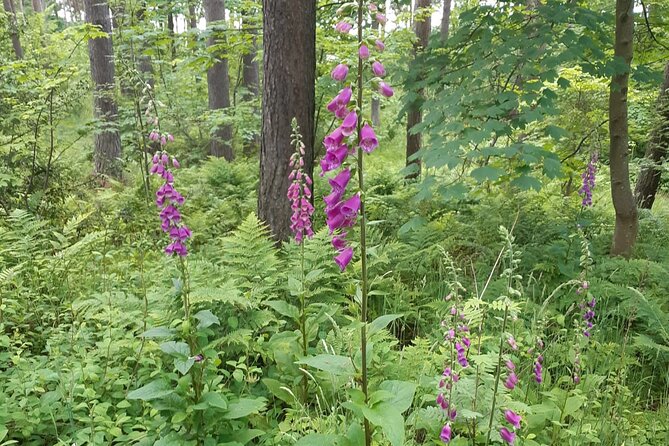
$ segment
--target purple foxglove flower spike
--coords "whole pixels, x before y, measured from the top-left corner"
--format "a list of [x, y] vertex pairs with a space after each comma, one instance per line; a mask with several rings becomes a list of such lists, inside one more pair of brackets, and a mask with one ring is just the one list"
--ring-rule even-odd
[[336, 81], [340, 81], [340, 82], [345, 80], [348, 74], [349, 69], [347, 65], [343, 64], [339, 64], [333, 69], [331, 73], [331, 77]]

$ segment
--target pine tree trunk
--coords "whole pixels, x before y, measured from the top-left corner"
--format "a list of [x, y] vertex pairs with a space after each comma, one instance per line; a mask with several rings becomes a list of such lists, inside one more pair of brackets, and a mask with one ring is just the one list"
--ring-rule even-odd
[[290, 234], [291, 208], [286, 195], [289, 184], [289, 159], [294, 149], [291, 145], [291, 119], [296, 118], [305, 142], [305, 172], [311, 175], [313, 170], [315, 91], [315, 65], [316, 60], [315, 43], [316, 13], [315, 2], [311, 0], [263, 0], [263, 91], [262, 130], [260, 160], [260, 187], [258, 203], [259, 217], [268, 224], [276, 240], [286, 240]]
[[[215, 110], [226, 109], [230, 107], [230, 97], [229, 90], [230, 86], [227, 54], [221, 51], [214, 51], [211, 55], [215, 60], [214, 64], [207, 71], [208, 98], [209, 110]], [[231, 144], [233, 135], [232, 127], [228, 124], [218, 126], [210, 143], [209, 153], [216, 157], [223, 157], [229, 161], [233, 160], [234, 156]], [[208, 27], [223, 25], [213, 22], [223, 22], [225, 18], [225, 7], [224, 0], [204, 0], [205, 17]], [[208, 47], [219, 45], [225, 38], [223, 33], [213, 31], [208, 40]]]
[[17, 59], [23, 59], [24, 55], [22, 46], [21, 45], [16, 16], [12, 0], [3, 0], [3, 5], [5, 10], [8, 15], [9, 23], [9, 32], [11, 39], [15, 55]]
[[109, 37], [92, 39], [88, 41], [91, 74], [94, 85], [94, 112], [100, 126], [95, 135], [94, 162], [96, 173], [110, 176], [116, 178], [120, 178], [122, 171], [120, 162], [121, 150], [121, 143], [116, 121], [117, 121], [118, 109], [115, 98], [115, 71], [111, 29], [110, 11], [107, 3], [103, 0], [84, 0], [87, 22], [99, 27]]
[[[412, 133], [411, 129], [422, 121], [422, 115], [420, 109], [423, 93], [422, 89], [417, 91], [418, 99], [409, 105], [407, 116], [406, 151], [406, 163], [407, 167], [413, 165], [415, 166], [414, 170], [406, 175], [406, 179], [413, 179], [420, 176], [421, 166], [420, 160], [414, 157], [421, 147], [421, 135], [418, 133]], [[416, 0], [416, 7], [414, 25], [417, 40], [414, 46], [414, 56], [427, 47], [431, 28], [431, 20], [429, 15], [422, 15], [423, 8], [428, 8], [432, 5], [430, 0]]]
[[452, 0], [443, 0], [443, 11], [440, 30], [441, 39], [444, 41], [447, 40], [450, 32], [450, 21]]
[[651, 136], [647, 150], [645, 154], [645, 160], [649, 163], [640, 170], [635, 189], [635, 197], [637, 205], [641, 208], [648, 209], [652, 208], [660, 184], [661, 174], [660, 166], [663, 162], [669, 146], [669, 62], [665, 65], [664, 74], [664, 80], [659, 93], [657, 109], [658, 113], [658, 121]]
[[633, 29], [634, 25], [633, 8], [634, 0], [616, 0], [616, 19], [614, 53], [615, 57], [623, 60], [628, 66], [624, 73], [614, 75], [611, 83], [609, 100], [610, 162], [611, 188], [612, 198], [615, 211], [615, 227], [610, 254], [630, 257], [636, 240], [638, 229], [638, 219], [637, 210], [629, 179], [628, 138], [628, 109], [627, 100], [629, 76], [629, 68], [633, 55]]

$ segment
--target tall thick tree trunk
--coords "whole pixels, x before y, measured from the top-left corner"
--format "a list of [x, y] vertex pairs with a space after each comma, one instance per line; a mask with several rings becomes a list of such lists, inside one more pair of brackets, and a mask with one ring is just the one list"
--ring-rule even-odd
[[[418, 133], [412, 133], [412, 128], [417, 124], [421, 123], [422, 119], [420, 108], [423, 97], [422, 89], [417, 91], [418, 99], [409, 104], [407, 116], [406, 151], [406, 166], [414, 165], [415, 169], [406, 176], [407, 179], [413, 179], [419, 177], [421, 169], [420, 159], [415, 159], [415, 154], [421, 149], [421, 135]], [[431, 27], [431, 20], [430, 16], [424, 13], [424, 8], [429, 8], [431, 5], [431, 0], [416, 0], [416, 5], [414, 25], [417, 40], [414, 46], [414, 55], [418, 55], [428, 44]]]
[[289, 237], [291, 210], [286, 195], [289, 184], [289, 159], [294, 149], [291, 145], [291, 119], [296, 118], [305, 142], [305, 172], [311, 175], [313, 170], [315, 91], [315, 63], [316, 59], [315, 44], [316, 12], [314, 0], [263, 0], [263, 74], [263, 115], [260, 160], [260, 186], [258, 206], [260, 218], [266, 222], [277, 240], [284, 240]]
[[[212, 56], [215, 60], [214, 64], [207, 71], [208, 98], [209, 110], [215, 110], [230, 108], [230, 95], [229, 91], [230, 85], [227, 54], [219, 50], [210, 50]], [[207, 43], [208, 47], [219, 45], [225, 40], [223, 33], [214, 31], [213, 27], [222, 26], [219, 22], [223, 22], [225, 18], [225, 5], [224, 0], [204, 0], [205, 17], [211, 33]], [[218, 126], [210, 143], [209, 153], [216, 157], [223, 157], [230, 162], [234, 157], [231, 144], [233, 134], [231, 125], [226, 124]]]
[[87, 21], [92, 24], [99, 27], [109, 37], [92, 39], [88, 41], [91, 74], [94, 85], [94, 113], [99, 122], [100, 127], [95, 134], [94, 164], [96, 173], [107, 175], [120, 179], [122, 171], [120, 162], [121, 150], [121, 143], [116, 121], [117, 121], [118, 109], [114, 95], [115, 91], [115, 69], [111, 30], [110, 10], [105, 0], [85, 0], [84, 4]]
[[450, 31], [450, 21], [452, 0], [443, 0], [443, 9], [441, 23], [440, 31], [441, 39], [444, 41], [448, 39]]
[[661, 174], [660, 167], [666, 155], [669, 148], [669, 62], [665, 65], [664, 74], [664, 79], [659, 93], [657, 109], [658, 113], [658, 121], [651, 135], [648, 147], [645, 154], [645, 159], [648, 164], [641, 169], [635, 188], [635, 197], [638, 207], [651, 210], [660, 184]]
[[5, 10], [8, 15], [9, 21], [9, 32], [13, 47], [15, 55], [17, 59], [22, 59], [24, 56], [23, 49], [21, 45], [15, 11], [12, 0], [3, 0], [3, 5]]
[[615, 211], [615, 227], [610, 254], [630, 257], [636, 240], [638, 229], [638, 218], [636, 205], [630, 184], [629, 176], [628, 139], [628, 107], [627, 100], [629, 76], [629, 69], [633, 55], [633, 29], [634, 25], [633, 8], [634, 0], [616, 0], [616, 19], [614, 53], [615, 57], [622, 60], [627, 66], [624, 72], [613, 76], [610, 89], [609, 108], [610, 153], [609, 154], [612, 198]]

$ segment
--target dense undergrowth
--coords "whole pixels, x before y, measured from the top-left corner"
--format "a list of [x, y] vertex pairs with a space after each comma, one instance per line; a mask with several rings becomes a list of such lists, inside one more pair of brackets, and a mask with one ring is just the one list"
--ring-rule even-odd
[[[251, 163], [213, 160], [179, 172], [180, 189], [189, 198], [181, 210], [194, 234], [187, 263], [163, 256], [155, 208], [140, 185], [114, 187], [65, 199], [59, 216], [46, 220], [21, 210], [13, 211], [0, 225], [0, 444], [184, 444], [263, 445], [358, 444], [362, 430], [356, 416], [356, 378], [360, 365], [356, 264], [340, 275], [321, 221], [316, 236], [301, 248], [293, 243], [277, 248], [255, 215], [257, 177]], [[414, 202], [412, 190], [393, 175], [379, 170], [370, 172], [369, 225], [370, 311], [370, 378], [380, 402], [366, 417], [378, 420], [377, 444], [437, 444], [444, 421], [438, 402], [440, 375], [454, 358], [447, 327], [466, 324], [472, 341], [467, 351], [468, 364], [447, 394], [460, 413], [453, 426], [453, 445], [499, 443], [499, 426], [504, 425], [503, 408], [523, 414], [522, 428], [518, 433], [523, 445], [660, 445], [669, 443], [669, 314], [666, 297], [669, 293], [669, 225], [661, 202], [653, 213], [643, 213], [636, 257], [628, 261], [606, 256], [612, 230], [603, 191], [595, 208], [582, 209], [576, 197], [563, 197], [548, 187], [542, 192], [470, 194], [468, 202]], [[182, 299], [187, 293], [197, 325], [197, 350], [178, 339], [183, 328]], [[583, 335], [583, 302], [596, 298], [595, 321], [589, 337]], [[503, 385], [509, 372], [502, 364], [511, 359], [519, 382], [512, 390]], [[537, 361], [541, 363], [541, 384], [535, 380]], [[322, 196], [324, 185], [317, 183], [315, 196]]]

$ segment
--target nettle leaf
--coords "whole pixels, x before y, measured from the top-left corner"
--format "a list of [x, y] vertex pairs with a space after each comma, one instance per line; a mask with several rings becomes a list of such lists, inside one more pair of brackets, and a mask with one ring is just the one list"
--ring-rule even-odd
[[127, 399], [132, 400], [136, 400], [149, 401], [162, 398], [173, 393], [173, 389], [164, 381], [159, 379], [145, 385], [135, 390], [128, 393]]
[[220, 322], [217, 316], [216, 316], [209, 310], [202, 310], [197, 313], [193, 316], [199, 321], [198, 328], [207, 328], [213, 325], [220, 325]]
[[190, 356], [190, 347], [185, 342], [168, 341], [160, 344], [160, 349], [166, 354], [180, 358], [186, 358]]
[[183, 375], [187, 374], [188, 372], [195, 363], [195, 360], [192, 358], [187, 358], [185, 359], [174, 359], [174, 365], [177, 370], [178, 371]]
[[317, 369], [331, 373], [334, 375], [351, 376], [355, 375], [355, 368], [350, 358], [348, 357], [336, 355], [320, 354], [297, 362], [295, 363], [308, 365]]

